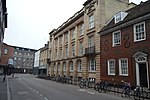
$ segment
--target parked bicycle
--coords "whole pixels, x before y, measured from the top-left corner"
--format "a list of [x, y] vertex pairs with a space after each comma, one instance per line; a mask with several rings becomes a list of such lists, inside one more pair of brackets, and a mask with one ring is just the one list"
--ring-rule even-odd
[[148, 92], [146, 92], [142, 86], [136, 86], [135, 90], [134, 88], [134, 92], [133, 96], [134, 94], [134, 99], [137, 100], [138, 99], [139, 100], [143, 99], [144, 100], [144, 98], [148, 98]]
[[108, 89], [109, 83], [105, 81], [100, 81], [100, 83], [98, 87], [98, 91], [100, 94], [103, 90], [105, 93]]
[[131, 83], [130, 82], [126, 82], [122, 81], [123, 85], [122, 84], [123, 89], [122, 87], [122, 92], [121, 96], [123, 97], [126, 96], [124, 97], [129, 96], [131, 95]]
[[79, 82], [79, 86], [80, 88], [84, 88], [88, 85], [85, 83], [87, 83], [85, 79], [81, 79], [81, 81]]

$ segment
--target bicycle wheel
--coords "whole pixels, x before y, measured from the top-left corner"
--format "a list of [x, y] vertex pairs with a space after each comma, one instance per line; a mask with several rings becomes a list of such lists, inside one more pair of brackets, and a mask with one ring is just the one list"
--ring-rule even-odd
[[141, 92], [141, 97], [146, 98], [148, 97], [148, 93], [146, 91], [142, 91], [144, 92]]
[[139, 93], [136, 91], [134, 91], [133, 97], [134, 95], [134, 100], [140, 99], [140, 93]]
[[84, 83], [80, 83], [79, 86], [81, 88], [85, 87], [84, 86]]
[[99, 94], [100, 93], [102, 92], [102, 88], [100, 86], [98, 89]]

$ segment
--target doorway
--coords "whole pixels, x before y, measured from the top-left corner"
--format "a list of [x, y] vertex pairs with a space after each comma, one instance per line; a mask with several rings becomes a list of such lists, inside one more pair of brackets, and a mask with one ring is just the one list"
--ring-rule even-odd
[[147, 68], [146, 63], [139, 63], [139, 79], [140, 85], [144, 87], [148, 87], [148, 79]]

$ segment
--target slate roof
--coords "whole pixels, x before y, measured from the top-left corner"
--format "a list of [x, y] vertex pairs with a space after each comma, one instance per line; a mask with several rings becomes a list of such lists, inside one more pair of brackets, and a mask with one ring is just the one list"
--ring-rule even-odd
[[145, 2], [143, 2], [140, 4], [126, 11], [128, 14], [124, 19], [124, 20], [119, 22], [115, 24], [114, 18], [105, 26], [101, 29], [99, 33], [100, 33], [101, 35], [106, 34], [108, 33], [104, 32], [110, 29], [114, 28], [121, 25], [125, 23], [133, 20], [140, 17], [145, 15], [150, 14], [150, 0], [149, 0]]

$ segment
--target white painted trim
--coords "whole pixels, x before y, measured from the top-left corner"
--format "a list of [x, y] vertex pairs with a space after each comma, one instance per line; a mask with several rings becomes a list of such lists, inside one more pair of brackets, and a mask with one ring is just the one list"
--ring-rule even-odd
[[136, 61], [136, 85], [140, 85], [139, 72], [139, 65]]
[[[141, 41], [146, 40], [146, 32], [145, 25], [145, 21], [143, 22], [138, 23], [133, 26], [134, 30], [134, 42], [138, 42]], [[136, 34], [135, 36], [136, 30], [136, 28], [135, 27], [139, 25], [142, 25], [140, 24], [144, 24], [144, 32], [145, 38], [140, 40], [136, 40]]]
[[148, 70], [149, 66], [148, 68], [148, 62], [146, 62], [147, 72], [147, 78], [148, 84], [148, 88], [150, 88], [150, 84], [149, 86], [150, 82], [149, 84], [150, 77], [149, 76], [150, 72], [149, 74], [149, 68]]
[[[140, 78], [139, 71], [139, 64], [141, 64], [136, 62], [136, 85], [141, 85], [140, 83], [140, 79], [139, 76]], [[149, 70], [148, 67], [148, 62], [145, 62], [146, 66], [147, 74], [147, 83], [148, 81], [147, 85], [148, 83], [148, 88], [150, 88], [149, 81], [149, 77], [150, 79], [149, 74], [150, 74], [148, 70]]]

